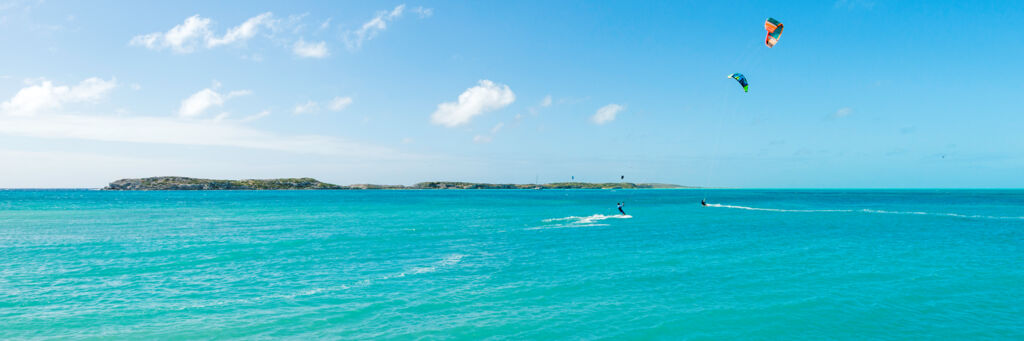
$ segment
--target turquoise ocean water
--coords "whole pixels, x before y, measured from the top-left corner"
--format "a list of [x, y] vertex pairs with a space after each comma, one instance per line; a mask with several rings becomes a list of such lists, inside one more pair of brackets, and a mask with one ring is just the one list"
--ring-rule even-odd
[[[391, 339], [442, 338], [581, 339], [604, 338], [670, 339], [1024, 339], [1024, 191], [983, 190], [650, 190], [127, 192], [74, 190], [0, 191], [0, 339], [47, 338], [96, 339], [292, 338]], [[615, 203], [622, 201], [630, 217], [616, 216]], [[714, 207], [699, 206], [705, 194]]]

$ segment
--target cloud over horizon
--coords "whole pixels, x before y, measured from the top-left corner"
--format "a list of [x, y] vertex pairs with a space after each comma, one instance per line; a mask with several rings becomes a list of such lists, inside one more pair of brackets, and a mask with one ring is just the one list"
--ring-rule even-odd
[[207, 120], [184, 120], [173, 117], [129, 117], [73, 115], [49, 115], [42, 117], [0, 117], [0, 134], [44, 138], [91, 140], [98, 141], [202, 146], [235, 147], [307, 154], [340, 155], [379, 158], [393, 157], [397, 154], [390, 149], [360, 144], [334, 137], [317, 135], [305, 135], [287, 136], [247, 127], [238, 122]]
[[[221, 86], [218, 82], [184, 99], [177, 115], [163, 116], [127, 116], [123, 113], [87, 115], [62, 112], [64, 104], [102, 101], [117, 84], [116, 78], [105, 80], [93, 76], [71, 86], [57, 85], [47, 80], [38, 80], [30, 83], [0, 105], [3, 113], [0, 117], [0, 135], [56, 139], [90, 140], [94, 141], [232, 147], [299, 153], [352, 156], [375, 159], [386, 158], [397, 158], [399, 154], [391, 149], [356, 143], [335, 137], [318, 135], [285, 135], [248, 127], [243, 124], [270, 115], [269, 109], [238, 120], [226, 120], [223, 114], [215, 118], [201, 119], [197, 118], [213, 108], [221, 106], [229, 99], [252, 94], [247, 90], [231, 91], [224, 95], [216, 90]], [[333, 104], [340, 110], [352, 100], [347, 97], [336, 97]]]
[[95, 102], [102, 99], [118, 85], [115, 77], [109, 80], [93, 77], [81, 81], [78, 85], [70, 86], [56, 86], [50, 81], [43, 79], [33, 82], [27, 87], [22, 88], [10, 99], [0, 104], [0, 112], [14, 116], [31, 116], [49, 110], [59, 109], [64, 105], [70, 103]]

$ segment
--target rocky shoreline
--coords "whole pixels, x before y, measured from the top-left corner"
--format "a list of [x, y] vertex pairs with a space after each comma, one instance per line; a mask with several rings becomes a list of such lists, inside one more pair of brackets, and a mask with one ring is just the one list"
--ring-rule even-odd
[[312, 178], [253, 179], [237, 180], [226, 180], [206, 179], [171, 176], [116, 180], [102, 190], [121, 191], [184, 190], [394, 190], [423, 189], [659, 189], [698, 188], [671, 184], [649, 183], [596, 183], [572, 182], [541, 184], [499, 184], [460, 182], [449, 182], [435, 181], [418, 183], [412, 186], [393, 185], [357, 184], [345, 186], [325, 183]]

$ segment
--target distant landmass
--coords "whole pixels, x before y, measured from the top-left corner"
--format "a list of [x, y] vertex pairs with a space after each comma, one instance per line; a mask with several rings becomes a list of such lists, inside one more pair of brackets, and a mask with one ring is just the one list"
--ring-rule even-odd
[[378, 190], [411, 189], [664, 189], [697, 188], [671, 184], [651, 183], [601, 183], [569, 182], [542, 184], [499, 184], [460, 182], [449, 182], [435, 181], [418, 183], [412, 186], [394, 185], [359, 184], [345, 186], [325, 183], [312, 178], [253, 179], [237, 180], [222, 180], [167, 176], [132, 179], [121, 179], [111, 183], [103, 190], [138, 191], [161, 190]]

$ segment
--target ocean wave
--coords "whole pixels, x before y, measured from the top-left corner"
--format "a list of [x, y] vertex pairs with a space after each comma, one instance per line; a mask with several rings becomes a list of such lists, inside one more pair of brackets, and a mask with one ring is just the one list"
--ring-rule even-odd
[[939, 216], [970, 219], [1011, 220], [1024, 220], [1024, 216], [1003, 216], [977, 215], [954, 213], [935, 212], [913, 211], [895, 211], [872, 209], [789, 209], [763, 208], [743, 206], [719, 204], [706, 204], [709, 207], [725, 208], [758, 211], [778, 212], [789, 213], [861, 213], [882, 214], [905, 215]]

